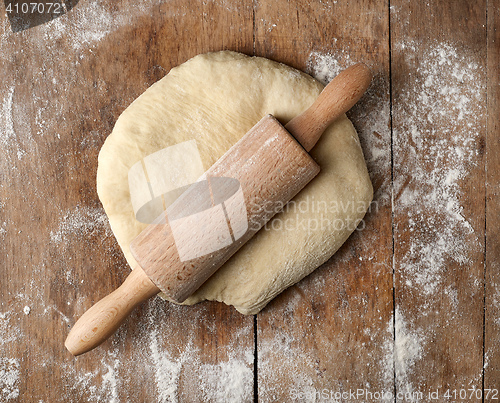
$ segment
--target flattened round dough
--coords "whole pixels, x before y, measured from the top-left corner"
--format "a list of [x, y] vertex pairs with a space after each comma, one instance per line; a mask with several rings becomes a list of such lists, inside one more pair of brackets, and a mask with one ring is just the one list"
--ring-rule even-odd
[[[150, 87], [123, 112], [101, 150], [97, 174], [97, 190], [110, 222], [111, 227], [131, 267], [137, 265], [129, 249], [130, 242], [146, 225], [135, 220], [129, 192], [128, 171], [134, 164], [153, 152], [184, 141], [195, 140], [205, 169], [210, 166], [258, 121], [266, 114], [273, 114], [284, 124], [312, 104], [322, 89], [322, 85], [309, 76], [287, 66], [265, 59], [226, 51], [200, 55], [171, 70], [168, 75]], [[349, 236], [364, 215], [372, 199], [373, 191], [356, 131], [345, 115], [329, 127], [311, 153], [321, 167], [321, 173], [298, 194], [287, 209], [279, 214], [220, 269], [184, 303], [193, 304], [203, 300], [217, 300], [233, 306], [243, 314], [255, 314], [281, 291], [300, 280], [331, 257]]]

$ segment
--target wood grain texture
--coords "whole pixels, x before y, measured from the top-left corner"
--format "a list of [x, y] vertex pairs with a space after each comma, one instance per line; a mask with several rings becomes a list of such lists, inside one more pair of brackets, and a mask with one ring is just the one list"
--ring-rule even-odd
[[326, 396], [369, 387], [371, 392], [393, 392], [392, 343], [392, 299], [390, 171], [389, 91], [388, 4], [384, 2], [357, 2], [353, 5], [341, 2], [296, 2], [279, 1], [256, 3], [256, 53], [292, 65], [327, 81], [332, 79], [335, 70], [363, 60], [372, 69], [374, 80], [368, 92], [349, 114], [359, 132], [375, 191], [373, 208], [359, 228], [329, 262], [295, 286], [287, 290], [257, 316], [258, 362], [258, 393], [260, 401], [313, 401], [315, 394], [326, 392]]
[[[391, 16], [393, 149], [395, 314], [395, 392], [417, 396], [438, 390], [442, 400], [448, 388], [454, 401], [478, 401], [475, 395], [454, 395], [452, 390], [482, 388], [482, 363], [483, 351], [485, 183], [484, 157], [486, 129], [486, 3], [451, 2], [447, 4], [438, 1], [420, 2], [393, 1], [391, 5]], [[397, 401], [405, 401], [403, 394]]]
[[170, 2], [161, 4], [154, 2], [111, 1], [107, 2], [81, 2], [70, 12], [52, 22], [13, 34], [2, 11], [0, 51], [3, 66], [0, 98], [2, 102], [1, 185], [1, 240], [2, 270], [0, 274], [0, 327], [2, 334], [0, 366], [11, 374], [12, 384], [1, 384], [0, 400], [31, 402], [143, 401], [148, 402], [167, 401], [170, 395], [182, 397], [184, 401], [204, 401], [224, 386], [215, 374], [222, 375], [232, 370], [243, 370], [248, 376], [240, 395], [242, 401], [253, 401], [253, 318], [242, 316], [230, 308], [214, 303], [181, 309], [161, 301], [152, 301], [133, 314], [118, 334], [99, 349], [75, 360], [61, 348], [70, 326], [93, 303], [119, 286], [129, 271], [109, 227], [95, 190], [95, 179], [99, 149], [121, 112], [138, 96], [172, 67], [200, 53], [227, 48], [248, 53], [252, 51], [252, 9], [244, 2]]
[[[14, 34], [4, 13], [0, 18], [0, 57], [3, 68], [0, 84], [0, 290], [0, 402], [152, 402], [176, 400], [183, 402], [255, 401], [290, 401], [295, 393], [344, 392], [359, 388], [370, 391], [425, 393], [439, 388], [441, 400], [477, 401], [481, 399], [445, 399], [445, 388], [499, 388], [500, 371], [498, 190], [499, 186], [499, 0], [410, 2], [404, 1], [211, 1], [121, 1], [81, 2], [56, 20]], [[115, 336], [98, 349], [74, 360], [62, 345], [71, 325], [91, 304], [116, 288], [129, 272], [97, 198], [95, 183], [98, 151], [120, 113], [147, 88], [175, 66], [200, 53], [224, 49], [268, 57], [300, 69], [327, 83], [341, 68], [364, 60], [376, 75], [368, 92], [349, 114], [358, 132], [375, 190], [375, 202], [359, 229], [327, 264], [271, 302], [255, 320], [219, 303], [203, 303], [193, 307], [178, 306], [154, 299], [132, 314]]]
[[[485, 323], [484, 346], [484, 380], [483, 384], [485, 389], [500, 389], [500, 252], [500, 161], [498, 157], [500, 153], [500, 124], [499, 120], [500, 112], [500, 1], [488, 1], [487, 26], [488, 44], [487, 71], [488, 89], [487, 87], [488, 113], [486, 147], [486, 243], [485, 266]], [[485, 399], [486, 402], [493, 399]]]

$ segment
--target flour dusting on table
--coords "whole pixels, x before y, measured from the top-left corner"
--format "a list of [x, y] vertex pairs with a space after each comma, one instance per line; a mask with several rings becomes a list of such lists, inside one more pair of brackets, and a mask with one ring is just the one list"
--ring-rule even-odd
[[10, 343], [15, 342], [22, 337], [22, 332], [18, 325], [18, 319], [15, 314], [11, 310], [6, 312], [0, 312], [0, 346]]
[[197, 353], [188, 342], [185, 347], [185, 350], [181, 352], [179, 357], [171, 359], [169, 351], [161, 351], [158, 339], [158, 330], [154, 329], [150, 335], [150, 342], [149, 346], [154, 366], [155, 374], [155, 379], [158, 395], [158, 401], [162, 403], [178, 401], [179, 380], [183, 366], [187, 361], [192, 360]]
[[[137, 22], [161, 7], [161, 2], [146, 1], [131, 5], [126, 14], [118, 7], [96, 2], [81, 2], [68, 13], [47, 23], [15, 34], [11, 30], [6, 18], [1, 21], [0, 60], [12, 66], [11, 44], [15, 43], [20, 51], [18, 56], [37, 61], [27, 65], [33, 78], [25, 86], [12, 71], [0, 85], [0, 113], [3, 117], [0, 126], [0, 187], [8, 188], [8, 198], [0, 200], [0, 240], [17, 236], [30, 250], [16, 258], [20, 269], [32, 276], [21, 288], [13, 282], [4, 290], [9, 302], [0, 301], [0, 346], [4, 357], [9, 357], [10, 350], [18, 352], [20, 339], [26, 348], [26, 356], [34, 357], [31, 369], [23, 359], [0, 358], [0, 401], [16, 400], [24, 390], [41, 398], [48, 393], [30, 386], [31, 375], [59, 371], [62, 378], [58, 384], [61, 401], [112, 402], [131, 401], [129, 387], [142, 372], [152, 375], [144, 379], [144, 390], [148, 398], [166, 402], [175, 402], [186, 385], [178, 387], [187, 377], [200, 387], [196, 391], [199, 396], [215, 399], [228, 395], [238, 401], [248, 401], [253, 395], [253, 347], [244, 348], [235, 341], [228, 349], [229, 353], [226, 360], [207, 362], [197, 356], [198, 350], [186, 342], [184, 355], [179, 358], [169, 350], [170, 345], [162, 334], [169, 324], [162, 322], [150, 309], [144, 315], [156, 318], [140, 336], [149, 343], [131, 352], [132, 362], [126, 362], [122, 350], [97, 348], [89, 356], [75, 359], [64, 353], [63, 340], [77, 316], [89, 307], [89, 297], [78, 295], [80, 283], [93, 280], [89, 277], [79, 278], [76, 274], [86, 258], [91, 264], [93, 247], [108, 248], [109, 266], [116, 262], [115, 270], [126, 265], [116, 244], [111, 242], [112, 232], [103, 209], [96, 205], [85, 205], [86, 189], [94, 174], [80, 169], [88, 159], [95, 158], [105, 136], [101, 128], [87, 132], [85, 127], [68, 127], [71, 114], [86, 111], [68, 103], [68, 95], [76, 88], [84, 93], [82, 102], [90, 109], [96, 106], [92, 103], [100, 96], [109, 100], [109, 90], [104, 78], [81, 74], [84, 68], [94, 63], [101, 43], [121, 29], [133, 30]], [[52, 348], [58, 341], [47, 343], [33, 329], [43, 328], [49, 321], [61, 339], [57, 359]], [[22, 188], [10, 189], [11, 184], [26, 186], [47, 205], [34, 212], [31, 208], [32, 200], [26, 200]], [[81, 184], [82, 195], [74, 185], [73, 194], [64, 195], [65, 180]], [[243, 327], [243, 338], [252, 340], [252, 328]], [[38, 229], [36, 240], [26, 228], [29, 224]], [[121, 347], [127, 345], [123, 335], [114, 338]], [[37, 254], [38, 265], [33, 264], [30, 254]], [[50, 158], [40, 152], [50, 150]], [[120, 99], [124, 108], [129, 100]], [[89, 264], [88, 270], [96, 269]]]
[[[162, 329], [165, 323], [156, 323], [149, 333], [149, 346], [150, 360], [145, 365], [152, 365], [158, 401], [162, 403], [184, 401], [187, 397], [180, 396], [180, 391], [189, 392], [189, 385], [198, 385], [194, 395], [205, 401], [231, 401], [238, 402], [248, 400], [253, 394], [253, 348], [243, 348], [238, 343], [236, 335], [231, 335], [232, 342], [227, 345], [222, 353], [229, 355], [227, 360], [222, 359], [216, 364], [205, 363], [202, 359], [202, 351], [194, 345], [194, 339], [189, 335], [183, 338], [184, 343], [180, 351], [170, 351], [164, 348], [172, 338], [179, 338], [174, 335], [179, 329]], [[252, 328], [243, 327], [240, 332], [242, 336], [246, 337], [252, 332]], [[179, 314], [184, 309], [194, 309], [183, 307], [174, 307], [174, 313]], [[154, 323], [157, 314], [151, 311], [150, 320]], [[200, 319], [190, 318], [195, 321]]]
[[355, 63], [351, 59], [348, 52], [345, 52], [340, 49], [337, 49], [331, 52], [326, 52], [313, 51], [309, 56], [307, 66], [309, 74], [310, 74], [324, 85], [326, 85], [344, 69]]
[[253, 366], [251, 365], [253, 361], [253, 351], [247, 350], [245, 360], [232, 357], [226, 362], [223, 361], [217, 364], [202, 364], [199, 369], [199, 373], [198, 377], [205, 401], [209, 401], [220, 402], [224, 401], [241, 402], [250, 396], [253, 388]]
[[[425, 297], [422, 308], [422, 315], [432, 315], [433, 297], [443, 295], [448, 298], [451, 309], [457, 309], [460, 303], [457, 290], [450, 284], [442, 288], [443, 276], [451, 265], [468, 265], [471, 252], [481, 252], [481, 242], [474, 229], [476, 223], [470, 218], [464, 204], [468, 197], [464, 191], [468, 176], [476, 170], [481, 159], [481, 135], [484, 124], [484, 71], [472, 55], [448, 43], [435, 43], [428, 45], [414, 42], [396, 45], [409, 48], [408, 55], [422, 55], [419, 60], [407, 60], [414, 69], [407, 88], [399, 89], [393, 104], [393, 114], [396, 118], [393, 134], [394, 150], [394, 184], [391, 190], [390, 175], [391, 170], [390, 113], [387, 92], [378, 93], [369, 91], [364, 97], [365, 106], [372, 105], [370, 113], [359, 132], [369, 170], [376, 177], [389, 176], [389, 180], [383, 181], [375, 198], [383, 205], [392, 204], [395, 212], [408, 216], [409, 228], [395, 227], [396, 234], [408, 230], [412, 235], [403, 256], [397, 256], [401, 266], [397, 275], [404, 280], [403, 292], [411, 292]], [[412, 383], [419, 361], [427, 359], [426, 352], [434, 335], [432, 328], [420, 329], [398, 304], [393, 317], [389, 318], [387, 336], [382, 339], [381, 352], [385, 356], [380, 375], [387, 385], [391, 383], [392, 367], [396, 377], [396, 390], [404, 392], [418, 391], [419, 385]], [[333, 50], [329, 52], [314, 52], [310, 54], [308, 66], [310, 73], [325, 84], [338, 74], [342, 69], [355, 62], [347, 51]], [[283, 372], [296, 372], [293, 364], [300, 352], [292, 347], [296, 341], [284, 338], [269, 345], [262, 345], [265, 349], [260, 358], [264, 360], [278, 351], [293, 352]], [[298, 374], [294, 377], [296, 388], [313, 388]], [[382, 78], [375, 76], [378, 88], [389, 89]], [[480, 291], [481, 284], [474, 282], [471, 287]], [[302, 376], [311, 369], [304, 366]]]
[[92, 2], [80, 3], [69, 12], [67, 17], [64, 15], [49, 22], [43, 25], [46, 40], [49, 45], [64, 37], [68, 38], [73, 45], [75, 51], [88, 49], [95, 45], [108, 35], [113, 32], [122, 27], [130, 24], [130, 17], [138, 18], [149, 15], [155, 6], [159, 6], [159, 2], [147, 1], [143, 1], [135, 5], [130, 5], [131, 10], [126, 13], [118, 11], [111, 11], [104, 6], [99, 2]]
[[7, 401], [19, 398], [19, 392], [18, 385], [20, 374], [20, 365], [18, 360], [16, 359], [0, 357], [0, 397], [2, 401]]
[[[356, 111], [354, 125], [359, 135], [367, 165], [372, 181], [376, 180], [374, 187], [375, 192], [374, 199], [381, 206], [391, 204], [391, 186], [390, 177], [391, 161], [390, 102], [388, 77], [384, 75], [389, 72], [379, 72], [381, 66], [370, 66], [374, 75], [372, 83], [354, 109]], [[314, 51], [309, 55], [307, 65], [307, 72], [323, 84], [327, 84], [343, 70], [356, 63], [366, 61], [361, 58], [357, 59], [352, 58], [347, 50], [333, 49], [327, 52]]]
[[395, 311], [395, 336], [394, 363], [397, 390], [406, 393], [412, 393], [419, 390], [417, 385], [413, 385], [409, 379], [414, 370], [415, 363], [421, 359], [423, 355], [423, 351], [426, 341], [423, 331], [413, 330], [408, 323], [401, 310], [397, 307]]
[[109, 396], [109, 403], [119, 403], [118, 391], [118, 387], [119, 383], [117, 371], [121, 364], [121, 361], [118, 356], [117, 353], [112, 351], [108, 353], [111, 363], [103, 362], [103, 363], [107, 370], [107, 372], [102, 375], [102, 389], [108, 392], [107, 396]]
[[105, 212], [102, 208], [93, 208], [85, 206], [76, 206], [75, 208], [64, 215], [60, 221], [57, 229], [50, 232], [50, 238], [53, 243], [60, 243], [66, 241], [72, 237], [90, 237], [95, 233], [102, 234], [103, 229], [106, 237], [112, 235]]
[[63, 370], [62, 374], [63, 378], [68, 385], [68, 389], [67, 394], [61, 397], [66, 401], [78, 400], [96, 403], [104, 401], [111, 403], [120, 403], [119, 391], [121, 386], [119, 375], [119, 371], [123, 364], [119, 357], [117, 348], [113, 350], [97, 352], [96, 362], [100, 362], [93, 371], [89, 372], [82, 371], [77, 369], [77, 365], [69, 360], [60, 364]]
[[[484, 123], [483, 106], [485, 90], [482, 70], [472, 57], [449, 44], [437, 43], [423, 51], [424, 56], [411, 78], [412, 86], [401, 93], [401, 99], [396, 99], [394, 108], [403, 121], [394, 131], [395, 151], [404, 153], [406, 160], [396, 159], [394, 183], [395, 207], [400, 214], [408, 215], [408, 228], [396, 228], [396, 232], [405, 231], [412, 233], [411, 244], [401, 261], [408, 287], [418, 288], [419, 292], [431, 295], [439, 290], [442, 275], [452, 260], [460, 265], [468, 263], [471, 245], [479, 249], [480, 243], [461, 203], [467, 196], [462, 190], [467, 177], [475, 169], [480, 157], [480, 137]], [[411, 42], [400, 45], [404, 48], [410, 48], [413, 52], [421, 44]]]
[[[468, 211], [469, 198], [482, 189], [468, 189], [469, 176], [477, 174], [482, 156], [482, 135], [485, 125], [485, 101], [484, 70], [473, 54], [451, 44], [434, 42], [430, 44], [409, 41], [397, 45], [402, 54], [408, 54], [406, 62], [411, 66], [408, 86], [399, 90], [394, 99], [394, 188], [395, 236], [396, 281], [396, 303], [401, 300], [401, 306], [396, 306], [396, 341], [395, 365], [397, 390], [406, 391], [417, 390], [418, 386], [411, 383], [410, 379], [421, 379], [423, 375], [413, 370], [421, 367], [420, 361], [430, 360], [427, 353], [434, 350], [431, 341], [447, 326], [468, 325], [469, 319], [462, 317], [464, 298], [450, 280], [458, 270], [462, 277], [482, 255], [481, 222], [475, 221], [474, 210]], [[412, 323], [403, 307], [410, 295], [418, 306], [418, 317], [412, 316]], [[475, 278], [467, 286], [467, 294], [478, 294], [483, 291], [481, 282]], [[425, 328], [417, 327], [421, 318], [425, 318]], [[476, 382], [468, 378], [456, 382]], [[439, 314], [439, 322], [431, 319]], [[416, 54], [421, 55], [418, 60], [412, 59]]]
[[9, 90], [2, 103], [1, 111], [2, 121], [3, 126], [0, 130], [0, 145], [3, 151], [4, 150], [8, 149], [15, 136], [13, 118], [13, 105], [14, 85]]

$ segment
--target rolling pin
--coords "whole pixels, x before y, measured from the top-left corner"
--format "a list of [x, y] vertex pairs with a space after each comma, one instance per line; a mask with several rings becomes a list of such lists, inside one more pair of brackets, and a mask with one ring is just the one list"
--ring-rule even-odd
[[309, 108], [283, 126], [271, 115], [265, 116], [211, 167], [206, 171], [204, 175], [180, 196], [151, 224], [132, 241], [130, 248], [138, 264], [119, 288], [92, 306], [76, 323], [66, 339], [65, 346], [75, 356], [91, 350], [106, 340], [137, 305], [162, 291], [173, 301], [181, 303], [195, 291], [290, 200], [319, 173], [320, 168], [308, 153], [316, 143], [328, 125], [351, 108], [365, 92], [371, 81], [371, 73], [368, 67], [361, 62], [344, 70], [328, 84]]

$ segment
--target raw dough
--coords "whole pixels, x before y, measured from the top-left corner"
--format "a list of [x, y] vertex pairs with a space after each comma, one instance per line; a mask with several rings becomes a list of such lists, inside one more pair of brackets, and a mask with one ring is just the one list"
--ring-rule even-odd
[[[116, 238], [129, 264], [134, 267], [136, 263], [129, 250], [130, 241], [147, 225], [136, 221], [131, 204], [128, 181], [128, 171], [136, 162], [160, 149], [192, 139], [196, 140], [204, 168], [208, 168], [264, 115], [271, 113], [284, 123], [305, 110], [321, 92], [322, 85], [309, 76], [287, 66], [266, 59], [226, 51], [200, 55], [171, 70], [168, 75], [150, 87], [123, 112], [101, 150], [97, 174], [97, 190]], [[220, 301], [233, 306], [243, 314], [255, 314], [280, 292], [303, 278], [331, 257], [349, 236], [364, 215], [372, 199], [373, 191], [356, 131], [345, 115], [329, 127], [311, 153], [321, 167], [321, 172], [294, 200], [287, 210], [279, 214], [184, 303], [191, 304], [207, 299]]]

